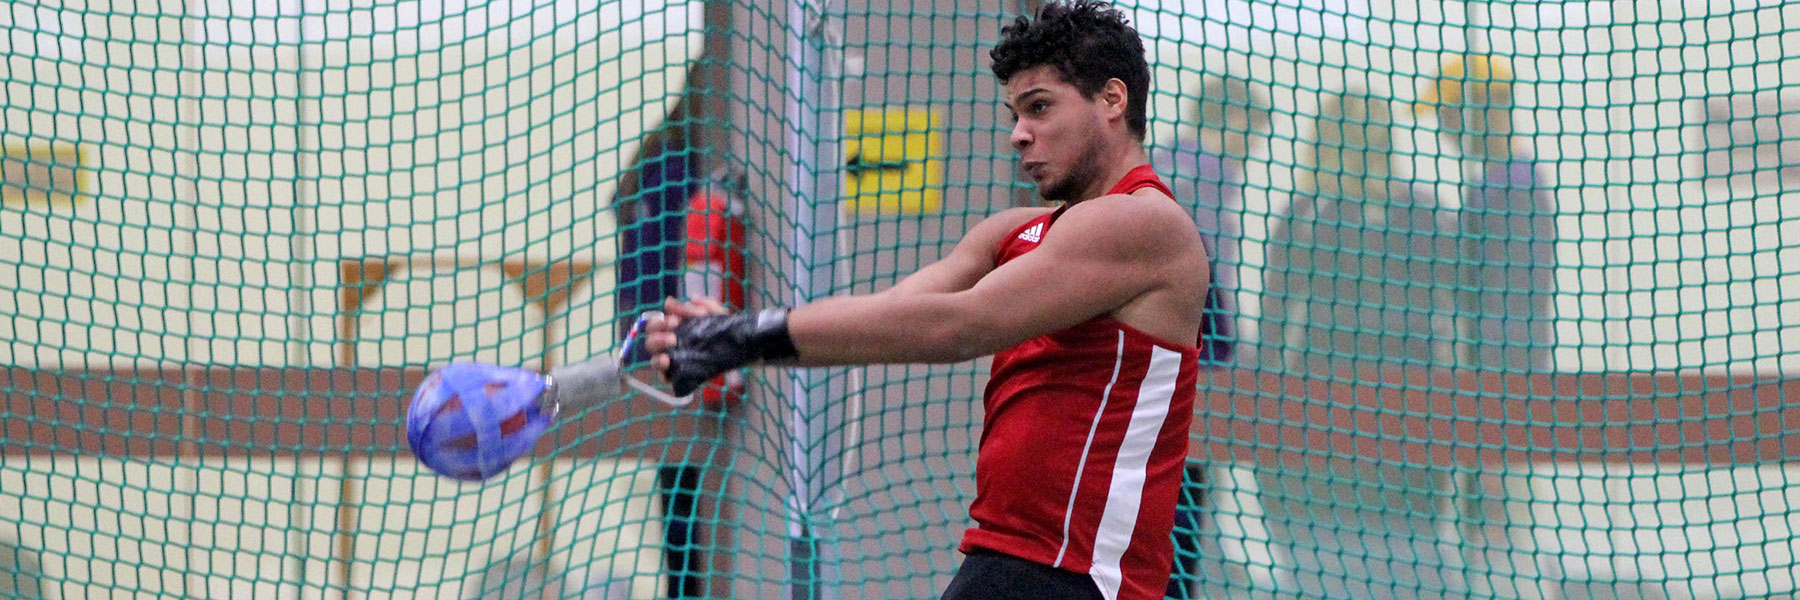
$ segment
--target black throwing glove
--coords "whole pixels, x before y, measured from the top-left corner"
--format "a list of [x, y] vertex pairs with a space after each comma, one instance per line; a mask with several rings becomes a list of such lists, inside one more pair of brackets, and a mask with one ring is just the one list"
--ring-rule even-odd
[[685, 320], [675, 328], [676, 344], [669, 352], [670, 362], [667, 375], [676, 396], [687, 396], [716, 376], [731, 370], [765, 360], [783, 360], [797, 357], [797, 352], [787, 328], [787, 309], [766, 309], [761, 311], [707, 316]]

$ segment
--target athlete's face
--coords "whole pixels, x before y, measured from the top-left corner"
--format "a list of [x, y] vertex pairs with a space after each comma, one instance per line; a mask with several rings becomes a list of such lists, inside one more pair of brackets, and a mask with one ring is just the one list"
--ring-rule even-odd
[[[1095, 186], [1101, 170], [1100, 154], [1108, 120], [1114, 113], [1122, 114], [1122, 98], [1116, 108], [1112, 103], [1116, 80], [1092, 98], [1085, 98], [1076, 87], [1064, 81], [1055, 67], [1043, 65], [1015, 73], [1005, 84], [1005, 104], [1014, 121], [1010, 142], [1020, 155], [1022, 174], [1037, 186], [1041, 195], [1048, 200], [1075, 200]], [[1124, 90], [1122, 84], [1117, 84], [1120, 93]]]

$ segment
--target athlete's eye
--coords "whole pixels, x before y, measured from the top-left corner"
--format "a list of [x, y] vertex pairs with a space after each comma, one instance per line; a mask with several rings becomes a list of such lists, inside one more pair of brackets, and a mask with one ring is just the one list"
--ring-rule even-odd
[[1048, 102], [1040, 100], [1030, 104], [1029, 109], [1033, 114], [1042, 114], [1048, 109]]

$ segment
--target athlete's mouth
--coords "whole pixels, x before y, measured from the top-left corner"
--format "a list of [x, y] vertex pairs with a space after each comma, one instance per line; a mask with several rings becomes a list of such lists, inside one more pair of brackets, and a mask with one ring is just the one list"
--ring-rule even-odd
[[1046, 167], [1047, 163], [1040, 161], [1029, 161], [1022, 164], [1021, 170], [1026, 177], [1033, 179], [1037, 179], [1041, 177]]

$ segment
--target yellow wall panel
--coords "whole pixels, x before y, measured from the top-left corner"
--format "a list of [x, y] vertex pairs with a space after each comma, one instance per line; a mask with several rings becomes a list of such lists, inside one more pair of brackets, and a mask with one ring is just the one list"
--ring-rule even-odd
[[844, 192], [848, 208], [859, 212], [899, 213], [912, 214], [940, 210], [944, 172], [944, 141], [940, 116], [935, 109], [893, 107], [867, 110], [852, 109], [844, 110], [846, 166], [846, 186]]

